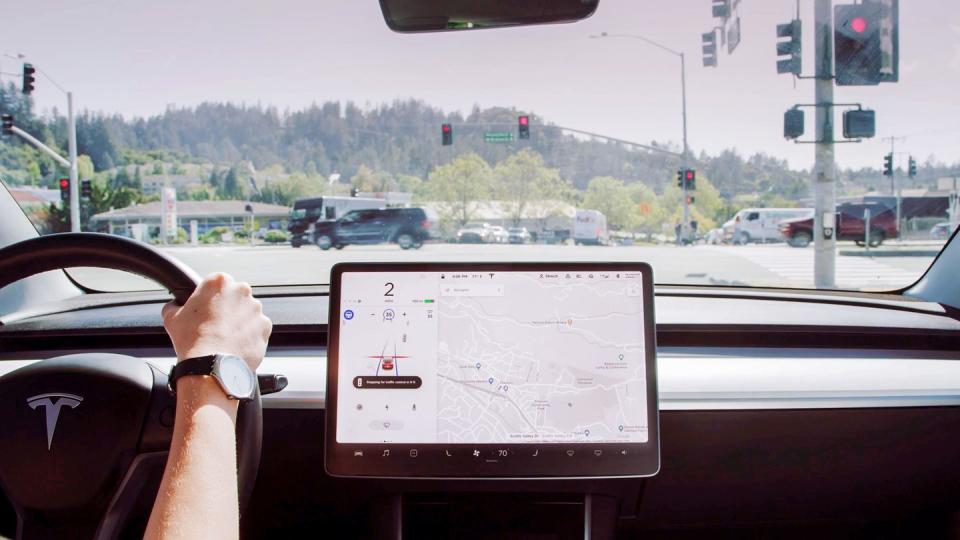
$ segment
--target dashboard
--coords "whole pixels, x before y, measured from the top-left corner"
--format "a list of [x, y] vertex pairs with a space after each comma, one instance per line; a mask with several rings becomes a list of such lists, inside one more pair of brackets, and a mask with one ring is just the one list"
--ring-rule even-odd
[[[660, 528], [822, 520], [850, 523], [890, 519], [953, 505], [960, 490], [960, 457], [955, 450], [960, 417], [960, 321], [941, 305], [893, 296], [657, 286], [655, 301], [661, 469], [650, 478], [597, 478], [534, 480], [428, 479], [336, 478], [323, 468], [329, 410], [328, 377], [330, 291], [327, 287], [257, 289], [275, 331], [260, 372], [286, 374], [290, 385], [281, 392], [264, 397], [264, 452], [250, 519], [251, 536], [297, 535], [320, 527], [349, 536], [380, 502], [401, 495], [407, 517], [414, 507], [424, 509], [424, 523], [436, 523], [446, 505], [471, 509], [450, 522], [474, 514], [486, 520], [497, 514], [477, 510], [512, 505], [526, 516], [541, 508], [568, 508], [550, 520], [565, 524], [573, 508], [600, 508], [602, 499], [622, 527], [642, 531]], [[41, 359], [76, 352], [96, 350], [139, 356], [166, 371], [174, 360], [158, 314], [164, 295], [143, 293], [79, 299], [6, 321], [0, 332], [0, 373]]]

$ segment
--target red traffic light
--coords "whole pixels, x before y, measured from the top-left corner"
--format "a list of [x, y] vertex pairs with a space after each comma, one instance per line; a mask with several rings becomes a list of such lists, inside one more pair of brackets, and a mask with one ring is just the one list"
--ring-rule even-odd
[[60, 179], [59, 184], [61, 189], [65, 189], [69, 188], [69, 180], [65, 178], [61, 178], [63, 179]]
[[694, 177], [694, 172], [691, 170], [687, 170], [685, 174], [687, 180], [692, 180]]
[[868, 27], [868, 23], [866, 19], [862, 17], [856, 17], [851, 20], [850, 24], [850, 28], [856, 33], [861, 34], [865, 32]]
[[529, 125], [529, 117], [527, 116], [519, 116], [519, 124], [523, 126]]
[[451, 127], [450, 124], [443, 124], [442, 126], [442, 130], [444, 133], [448, 133], [451, 131]]

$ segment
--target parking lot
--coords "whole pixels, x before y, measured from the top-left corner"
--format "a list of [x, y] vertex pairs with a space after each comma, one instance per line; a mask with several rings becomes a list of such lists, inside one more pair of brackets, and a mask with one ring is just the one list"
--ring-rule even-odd
[[[783, 244], [735, 246], [621, 246], [615, 247], [552, 245], [485, 245], [429, 244], [418, 250], [402, 250], [395, 245], [349, 246], [341, 250], [322, 251], [311, 245], [294, 249], [288, 245], [268, 246], [231, 245], [162, 247], [163, 251], [183, 261], [202, 275], [215, 271], [226, 271], [255, 285], [304, 284], [328, 283], [329, 267], [340, 261], [399, 261], [418, 262], [441, 261], [645, 261], [654, 267], [657, 284], [739, 285], [790, 287], [813, 287], [813, 248], [792, 248]], [[840, 289], [889, 290], [905, 286], [916, 280], [929, 265], [938, 246], [926, 245], [900, 253], [894, 245], [884, 252], [874, 251], [875, 256], [866, 256], [862, 249], [841, 242], [837, 265], [837, 284]], [[81, 282], [95, 289], [108, 291], [154, 288], [149, 282], [135, 276], [93, 269], [78, 269], [73, 273]]]

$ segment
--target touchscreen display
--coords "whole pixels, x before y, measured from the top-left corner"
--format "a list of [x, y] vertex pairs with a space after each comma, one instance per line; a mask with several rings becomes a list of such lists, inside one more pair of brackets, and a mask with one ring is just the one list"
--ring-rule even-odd
[[349, 272], [342, 274], [340, 287], [338, 393], [336, 441], [340, 443], [505, 444], [600, 443], [646, 443], [649, 439], [643, 273], [611, 270], [529, 271]]

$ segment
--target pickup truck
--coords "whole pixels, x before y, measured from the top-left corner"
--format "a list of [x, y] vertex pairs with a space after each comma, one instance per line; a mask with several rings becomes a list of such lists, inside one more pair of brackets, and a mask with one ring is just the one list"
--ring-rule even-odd
[[[855, 241], [857, 245], [863, 246], [866, 240], [865, 211], [870, 209], [870, 230], [869, 243], [870, 247], [877, 247], [885, 240], [898, 237], [898, 229], [896, 221], [896, 210], [877, 203], [847, 203], [838, 206], [836, 216], [836, 240]], [[794, 247], [806, 247], [813, 241], [813, 217], [787, 220], [780, 223], [779, 228], [780, 233], [789, 244]]]

